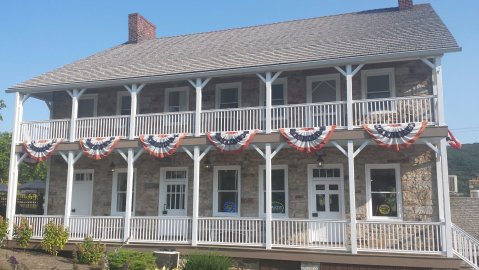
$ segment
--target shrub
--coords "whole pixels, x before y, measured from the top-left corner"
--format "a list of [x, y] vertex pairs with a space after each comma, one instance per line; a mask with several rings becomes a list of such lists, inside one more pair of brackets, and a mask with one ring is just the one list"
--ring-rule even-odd
[[232, 263], [231, 258], [215, 253], [207, 253], [205, 254], [194, 254], [187, 257], [185, 266], [184, 266], [183, 270], [227, 270], [231, 267]]
[[76, 249], [75, 251], [78, 262], [82, 264], [98, 265], [104, 254], [106, 249], [105, 245], [100, 242], [94, 242], [90, 236], [87, 236], [82, 243], [76, 245]]
[[4, 242], [7, 238], [8, 234], [8, 219], [4, 218], [1, 215], [0, 217], [0, 247], [2, 247], [4, 246]]
[[69, 231], [62, 226], [64, 225], [58, 225], [51, 221], [44, 226], [43, 239], [41, 243], [42, 249], [51, 254], [55, 256], [58, 256], [58, 251], [63, 250], [64, 245], [68, 242]]
[[24, 249], [26, 249], [29, 245], [30, 240], [33, 234], [33, 230], [30, 226], [28, 220], [24, 218], [23, 217], [20, 221], [20, 225], [15, 225], [14, 228], [14, 238], [18, 246], [19, 246]]
[[124, 249], [117, 251], [113, 252], [108, 255], [108, 265], [110, 270], [122, 270], [124, 269], [133, 270], [156, 269], [155, 256], [151, 253], [145, 253], [137, 251]]

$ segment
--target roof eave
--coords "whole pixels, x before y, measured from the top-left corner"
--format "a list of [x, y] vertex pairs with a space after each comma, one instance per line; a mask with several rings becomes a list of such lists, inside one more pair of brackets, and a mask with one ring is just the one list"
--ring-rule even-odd
[[339, 66], [349, 64], [362, 64], [383, 62], [390, 61], [400, 61], [404, 60], [426, 58], [445, 54], [446, 53], [459, 52], [463, 49], [460, 47], [452, 47], [450, 48], [397, 53], [341, 58], [323, 60], [289, 63], [268, 65], [247, 67], [184, 73], [179, 73], [164, 75], [137, 77], [99, 81], [94, 81], [64, 84], [48, 85], [35, 87], [17, 88], [9, 88], [4, 92], [9, 93], [21, 92], [30, 93], [37, 93], [57, 91], [79, 88], [93, 88], [115, 86], [139, 83], [155, 83], [183, 79], [185, 80], [193, 78], [216, 77], [239, 75], [247, 73], [258, 73], [271, 71], [288, 70], [294, 70], [308, 68], [317, 68], [329, 66]]

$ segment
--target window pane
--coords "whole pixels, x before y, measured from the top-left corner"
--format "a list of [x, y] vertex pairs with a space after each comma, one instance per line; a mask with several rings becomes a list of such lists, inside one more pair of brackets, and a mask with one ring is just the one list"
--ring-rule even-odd
[[238, 108], [238, 88], [224, 88], [226, 89], [221, 89], [220, 94], [220, 108]]
[[237, 207], [238, 203], [237, 192], [219, 192], [218, 195], [218, 212], [235, 213], [237, 213]]
[[285, 196], [285, 192], [272, 192], [272, 213], [275, 214], [284, 214], [285, 212], [286, 203]]
[[122, 192], [126, 192], [127, 186], [127, 173], [118, 173], [117, 178], [117, 191]]
[[320, 170], [318, 169], [313, 169], [313, 177], [317, 178], [318, 176], [319, 178], [319, 174]]
[[218, 190], [237, 190], [237, 170], [219, 170], [218, 173]]
[[[273, 169], [272, 172], [272, 190], [285, 190], [285, 173], [284, 169]], [[266, 190], [266, 179], [265, 181], [266, 176], [266, 172], [264, 169], [263, 174], [263, 190]]]
[[317, 194], [316, 197], [316, 211], [319, 212], [324, 212], [325, 210], [325, 194]]
[[316, 185], [316, 190], [325, 190], [325, 185]]
[[329, 185], [329, 190], [339, 190], [339, 186], [335, 184], [336, 185]]
[[371, 180], [370, 178], [371, 184], [371, 191], [374, 192], [396, 192], [396, 178], [395, 169], [372, 169], [370, 170]]
[[116, 211], [119, 212], [125, 212], [126, 206], [126, 194], [124, 193], [117, 193], [117, 202]]
[[318, 81], [312, 82], [312, 102], [327, 102], [336, 101], [336, 80], [326, 80], [324, 81]]
[[[285, 105], [284, 89], [284, 85], [282, 84], [273, 84], [272, 87], [272, 104], [273, 106], [278, 105]], [[267, 104], [266, 103], [266, 91], [263, 91], [263, 105]]]
[[377, 75], [375, 76], [368, 76], [367, 79], [367, 88], [368, 96], [370, 95], [369, 94], [381, 92], [386, 93], [388, 98], [390, 95], [389, 75]]
[[168, 110], [169, 112], [173, 112], [184, 111], [187, 109], [186, 98], [187, 93], [184, 91], [170, 91], [168, 95], [168, 105], [169, 103]]
[[79, 99], [78, 102], [78, 117], [93, 117], [94, 107], [94, 99], [88, 98], [90, 99]]
[[373, 193], [372, 196], [372, 206], [373, 216], [382, 216], [397, 217], [397, 198], [396, 193], [392, 193], [384, 194]]
[[329, 202], [330, 212], [339, 212], [339, 195], [337, 194], [332, 194], [330, 195], [329, 196]]
[[131, 109], [131, 96], [129, 95], [124, 95], [126, 96], [121, 96], [121, 107], [120, 111], [121, 115], [130, 115]]

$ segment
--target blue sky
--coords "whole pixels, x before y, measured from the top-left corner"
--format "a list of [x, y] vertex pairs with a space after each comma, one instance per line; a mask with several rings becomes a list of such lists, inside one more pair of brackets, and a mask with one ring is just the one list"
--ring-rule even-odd
[[[5, 94], [3, 90], [14, 84], [123, 42], [127, 40], [127, 14], [135, 12], [140, 13], [157, 25], [157, 36], [167, 36], [253, 25], [387, 7], [396, 6], [398, 0], [369, 0], [365, 1], [349, 0], [299, 0], [183, 1], [126, 1], [108, 0], [56, 1], [45, 0], [41, 1], [1, 1], [0, 34], [0, 99], [4, 99], [8, 108], [1, 112], [4, 118], [0, 125], [0, 131], [11, 131], [12, 127], [14, 94]], [[430, 2], [449, 28], [463, 48], [463, 52], [449, 54], [443, 59], [446, 108], [446, 119], [448, 124], [458, 138], [464, 143], [479, 142], [479, 121], [476, 117], [479, 97], [479, 90], [475, 81], [479, 62], [479, 32], [477, 28], [477, 11], [479, 11], [479, 1], [461, 0], [448, 1], [442, 0], [419, 1], [415, 0], [415, 4]], [[42, 102], [31, 99], [25, 105], [24, 119], [29, 120], [48, 119], [48, 110]]]

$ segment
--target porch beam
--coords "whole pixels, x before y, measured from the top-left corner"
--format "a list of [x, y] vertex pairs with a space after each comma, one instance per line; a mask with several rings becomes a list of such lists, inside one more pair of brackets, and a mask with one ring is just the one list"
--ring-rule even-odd
[[28, 99], [31, 95], [32, 94], [24, 94], [22, 100], [21, 101], [23, 105]]
[[208, 146], [207, 146], [205, 150], [204, 149], [203, 153], [201, 153], [199, 157], [200, 161], [204, 158], [204, 157], [212, 148], [212, 146], [210, 145]]
[[353, 157], [354, 158], [371, 142], [368, 140], [366, 141], [364, 141], [359, 148], [355, 151], [354, 150]]
[[202, 78], [198, 78], [194, 81], [190, 80], [187, 81], [195, 88], [196, 97], [195, 116], [195, 125], [194, 136], [198, 138], [201, 134], [201, 123], [202, 101], [202, 90], [211, 79], [212, 78], [208, 78], [204, 80], [200, 79]]
[[350, 229], [351, 233], [350, 237], [351, 241], [351, 254], [357, 254], [357, 241], [356, 212], [355, 189], [355, 180], [354, 157], [354, 145], [352, 139], [347, 142], [348, 148], [347, 152], [348, 164], [348, 171], [349, 193], [350, 215]]
[[254, 144], [252, 144], [252, 146], [264, 159], [265, 157], [265, 155], [263, 151], [258, 147]]
[[117, 151], [127, 163], [128, 159], [128, 158], [125, 154], [121, 149], [117, 149]]
[[422, 139], [423, 142], [438, 155], [440, 156], [440, 152], [438, 147], [434, 146], [430, 141], [426, 139]]
[[138, 161], [137, 160], [144, 152], [145, 151], [144, 148], [140, 148], [136, 154], [134, 154], [133, 161], [134, 162]]
[[27, 153], [23, 153], [17, 161], [17, 165], [18, 167], [27, 156], [28, 155]]
[[341, 146], [335, 141], [330, 142], [340, 151], [343, 155], [348, 156], [348, 155], [345, 149]]
[[190, 158], [194, 159], [194, 157], [190, 150], [187, 148], [183, 146], [182, 147], [182, 148], [185, 152]]
[[273, 153], [271, 155], [271, 159], [273, 159], [285, 145], [285, 144], [283, 141], [281, 144], [277, 146]]

